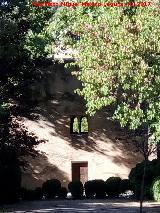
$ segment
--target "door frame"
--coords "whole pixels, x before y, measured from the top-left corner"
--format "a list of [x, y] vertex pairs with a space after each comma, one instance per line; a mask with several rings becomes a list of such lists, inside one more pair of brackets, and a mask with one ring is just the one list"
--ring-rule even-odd
[[89, 165], [88, 167], [89, 164], [88, 161], [71, 161], [71, 181], [73, 181], [73, 168], [72, 170], [74, 162], [76, 164], [82, 164], [80, 163], [84, 164], [83, 163], [87, 165], [87, 182], [88, 180], [88, 173], [89, 175], [88, 169]]

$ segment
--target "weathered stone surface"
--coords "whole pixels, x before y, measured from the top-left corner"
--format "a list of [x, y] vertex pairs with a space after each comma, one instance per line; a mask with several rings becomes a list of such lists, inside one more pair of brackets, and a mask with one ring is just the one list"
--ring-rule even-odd
[[[84, 104], [79, 97], [75, 95], [75, 98], [69, 99], [65, 94], [70, 94], [73, 96], [73, 91], [75, 88], [80, 86], [80, 83], [66, 71], [64, 72], [62, 65], [60, 66], [56, 65], [56, 71], [50, 67], [51, 76], [45, 79], [41, 87], [41, 91], [45, 90], [44, 85], [47, 85], [47, 91], [50, 91], [51, 98], [47, 100], [46, 97], [38, 97], [39, 101], [39, 105], [35, 111], [39, 116], [39, 120], [33, 120], [25, 119], [25, 125], [41, 139], [46, 139], [47, 142], [38, 146], [39, 156], [33, 159], [29, 158], [28, 159], [30, 165], [27, 170], [23, 172], [22, 187], [33, 188], [41, 186], [44, 181], [51, 178], [56, 178], [60, 180], [64, 186], [67, 186], [69, 181], [72, 179], [72, 173], [71, 168], [72, 162], [79, 162], [83, 161], [88, 162], [88, 179], [103, 179], [105, 180], [111, 176], [119, 176], [122, 178], [127, 178], [131, 168], [135, 166], [137, 162], [141, 162], [142, 158], [139, 153], [137, 153], [134, 144], [128, 135], [116, 123], [111, 121], [104, 109], [99, 112], [93, 117], [89, 117], [89, 130], [88, 137], [73, 137], [70, 133], [70, 119], [72, 115], [85, 115], [85, 109]], [[66, 72], [67, 81], [65, 77], [65, 72]], [[42, 92], [43, 95], [47, 93]]]

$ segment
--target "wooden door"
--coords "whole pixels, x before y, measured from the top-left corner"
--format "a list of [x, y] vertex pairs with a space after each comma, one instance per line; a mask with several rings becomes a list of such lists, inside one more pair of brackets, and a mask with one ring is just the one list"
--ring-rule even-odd
[[82, 182], [84, 184], [88, 179], [88, 162], [81, 162], [75, 163], [77, 162], [73, 163], [72, 164], [72, 181], [73, 181], [77, 180]]

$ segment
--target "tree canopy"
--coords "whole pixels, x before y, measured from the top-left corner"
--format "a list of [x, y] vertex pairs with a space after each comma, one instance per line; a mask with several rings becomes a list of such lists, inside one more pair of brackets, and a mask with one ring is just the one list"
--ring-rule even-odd
[[[31, 0], [14, 0], [10, 1], [6, 0], [4, 1], [0, 1], [0, 154], [0, 164], [7, 155], [2, 153], [12, 151], [15, 157], [34, 152], [34, 146], [40, 142], [33, 134], [30, 135], [28, 131], [20, 123], [17, 116], [21, 115], [20, 107], [23, 103], [26, 97], [27, 92], [31, 84], [35, 79], [39, 79], [41, 73], [37, 65], [37, 59], [49, 57], [51, 52], [51, 42], [50, 31], [46, 31], [48, 26], [50, 18], [55, 14], [55, 9], [47, 7], [43, 9], [31, 6]], [[29, 112], [29, 108], [25, 111]]]
[[19, 1], [15, 0], [13, 1], [1, 1], [0, 8], [0, 29], [1, 27], [0, 36], [0, 64], [0, 73], [1, 77], [0, 82], [0, 94], [1, 100], [18, 97], [24, 94], [23, 93], [24, 88], [36, 77], [39, 75], [38, 70], [35, 65], [35, 59], [39, 58], [43, 58], [49, 56], [51, 45], [50, 38], [48, 31], [46, 30], [50, 19], [54, 13], [54, 10], [48, 7], [41, 10], [41, 8], [33, 7], [31, 4], [32, 0], [27, 0]]
[[[84, 89], [76, 91], [79, 95], [83, 96], [86, 102], [87, 110], [90, 115], [94, 115], [95, 112], [103, 107], [110, 106], [114, 107], [114, 111], [113, 118], [119, 121], [122, 127], [127, 126], [131, 129], [137, 129], [146, 124], [149, 128], [153, 138], [158, 141], [160, 138], [160, 54], [160, 26], [159, 11], [155, 6], [137, 7], [88, 7], [81, 6], [69, 8], [65, 7], [60, 9], [54, 19], [54, 28], [57, 33], [61, 29], [61, 39], [65, 46], [70, 46], [79, 53], [74, 55], [76, 60], [75, 64], [79, 66], [79, 71], [72, 72], [82, 83]], [[80, 41], [77, 42], [70, 38], [70, 33], [80, 36]]]

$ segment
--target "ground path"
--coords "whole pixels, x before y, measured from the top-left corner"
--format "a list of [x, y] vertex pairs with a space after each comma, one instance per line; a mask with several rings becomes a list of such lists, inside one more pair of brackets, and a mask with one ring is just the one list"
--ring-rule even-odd
[[[85, 199], [87, 200], [58, 200], [40, 201], [20, 202], [21, 203], [11, 205], [7, 205], [3, 206], [3, 210], [0, 206], [0, 213], [4, 212], [7, 213], [65, 213], [117, 213], [138, 213], [139, 211], [139, 203], [128, 200], [89, 200]], [[152, 202], [145, 202], [144, 205], [144, 213], [160, 213], [160, 203]]]

